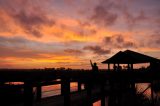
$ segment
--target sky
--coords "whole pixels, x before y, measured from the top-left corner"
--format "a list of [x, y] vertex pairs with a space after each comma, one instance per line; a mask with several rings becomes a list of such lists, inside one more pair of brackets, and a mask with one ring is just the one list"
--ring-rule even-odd
[[89, 60], [96, 62], [101, 69], [107, 67], [101, 63], [101, 62], [107, 59], [116, 53], [121, 50], [122, 51], [128, 49], [132, 50], [152, 56], [160, 59], [160, 0], [0, 0], [0, 64], [0, 68], [51, 68], [55, 67], [56, 68], [61, 67], [77, 69], [86, 69], [90, 68]]

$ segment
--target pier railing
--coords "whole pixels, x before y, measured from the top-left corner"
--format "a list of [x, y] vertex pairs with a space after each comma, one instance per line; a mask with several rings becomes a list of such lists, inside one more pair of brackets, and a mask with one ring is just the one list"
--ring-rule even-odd
[[[144, 82], [147, 83], [151, 83], [156, 80], [160, 80], [160, 73], [157, 71], [152, 72], [151, 70], [143, 70], [123, 71], [124, 70], [119, 71], [115, 71], [109, 70], [111, 71], [105, 70], [99, 70], [101, 71], [95, 73], [90, 70], [55, 70], [49, 69], [51, 70], [45, 69], [38, 69], [28, 70], [20, 69], [16, 70], [16, 69], [12, 70], [8, 69], [3, 69], [5, 70], [0, 70], [0, 79], [1, 85], [0, 83], [0, 88], [5, 88], [5, 82], [21, 82], [25, 83], [21, 85], [24, 91], [23, 90], [24, 96], [23, 97], [24, 106], [32, 106], [34, 105], [33, 92], [33, 87], [37, 87], [37, 100], [41, 100], [42, 94], [42, 86], [58, 84], [61, 84], [61, 95], [63, 95], [64, 99], [64, 106], [71, 106], [70, 87], [70, 83], [73, 82], [77, 82], [78, 84], [78, 90], [81, 91], [81, 84], [85, 84], [85, 89], [87, 93], [87, 106], [91, 106], [92, 104], [91, 97], [92, 99], [92, 86], [95, 85], [101, 88], [101, 106], [105, 106], [105, 101], [104, 99], [106, 95], [110, 95], [110, 93], [115, 92], [116, 89], [113, 88], [119, 87], [120, 88], [116, 90], [122, 90], [123, 88], [127, 89], [124, 86], [129, 84], [133, 85], [136, 83], [140, 83]], [[105, 90], [106, 85], [111, 89]], [[123, 85], [122, 89], [119, 85], [117, 84]], [[61, 79], [59, 80], [57, 82], [57, 79]], [[1, 95], [4, 96], [6, 95]]]

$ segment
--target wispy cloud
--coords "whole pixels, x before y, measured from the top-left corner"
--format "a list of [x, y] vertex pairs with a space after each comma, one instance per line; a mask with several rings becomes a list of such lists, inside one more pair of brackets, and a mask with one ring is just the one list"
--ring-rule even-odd
[[119, 34], [115, 34], [117, 35], [109, 36], [105, 37], [103, 41], [105, 45], [111, 46], [110, 47], [115, 49], [116, 48], [127, 48], [128, 49], [137, 48], [138, 44], [137, 44], [133, 41], [129, 40], [124, 36], [126, 35]]
[[99, 61], [103, 61], [104, 58], [110, 56], [114, 53], [119, 50], [126, 49], [134, 49], [147, 52], [152, 52], [152, 51], [156, 52], [160, 50], [159, 44], [160, 44], [159, 36], [160, 36], [159, 30], [160, 26], [160, 0], [0, 0], [0, 48], [1, 50], [0, 57], [3, 62], [0, 67], [10, 66], [11, 67], [39, 67], [52, 66], [54, 63], [54, 66], [68, 66], [81, 68], [81, 64], [88, 68], [89, 66], [87, 60], [93, 59]]
[[94, 9], [94, 13], [91, 17], [91, 20], [93, 20], [95, 24], [99, 24], [107, 26], [112, 25], [114, 24], [118, 16], [117, 14], [113, 13], [106, 8], [102, 6], [98, 5], [100, 6], [95, 7]]
[[100, 46], [96, 45], [97, 46], [86, 46], [82, 49], [87, 50], [88, 50], [94, 53], [94, 54], [101, 55], [107, 54], [111, 53], [111, 50], [109, 49], [104, 49]]
[[[13, 2], [12, 2], [9, 0], [1, 0], [0, 3], [0, 8], [3, 13], [7, 15], [10, 19], [10, 21], [12, 21], [21, 28], [25, 33], [30, 34], [36, 37], [40, 37], [43, 36], [41, 30], [43, 26], [50, 26], [55, 24], [55, 20], [53, 18], [49, 18], [48, 14], [47, 13], [43, 8], [42, 10], [42, 4], [37, 1], [27, 0], [28, 1], [22, 0], [16, 0]], [[2, 19], [3, 21], [3, 17], [0, 17]], [[36, 4], [38, 5], [33, 5]]]

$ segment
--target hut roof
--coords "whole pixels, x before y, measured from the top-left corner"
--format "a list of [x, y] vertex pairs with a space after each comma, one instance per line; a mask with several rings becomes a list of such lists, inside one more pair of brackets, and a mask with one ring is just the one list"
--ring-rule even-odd
[[143, 63], [158, 62], [160, 62], [160, 60], [153, 57], [149, 56], [136, 52], [130, 50], [126, 50], [126, 51], [121, 52], [123, 51], [121, 51], [115, 54], [115, 55], [108, 59], [102, 62], [102, 63], [106, 64], [105, 63], [107, 64], [110, 63], [117, 64], [115, 63], [124, 64], [130, 64]]

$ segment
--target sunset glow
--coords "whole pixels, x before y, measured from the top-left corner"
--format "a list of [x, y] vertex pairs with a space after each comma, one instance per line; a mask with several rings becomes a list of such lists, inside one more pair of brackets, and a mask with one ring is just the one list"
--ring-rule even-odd
[[129, 49], [134, 50], [160, 59], [160, 0], [0, 0], [0, 63], [1, 61], [0, 68], [43, 68], [47, 67], [51, 68], [55, 67], [56, 68], [61, 67], [79, 69], [86, 69], [90, 68], [89, 60], [97, 62], [100, 68], [105, 68], [106, 66], [100, 63], [105, 60], [120, 50], [124, 50]]

